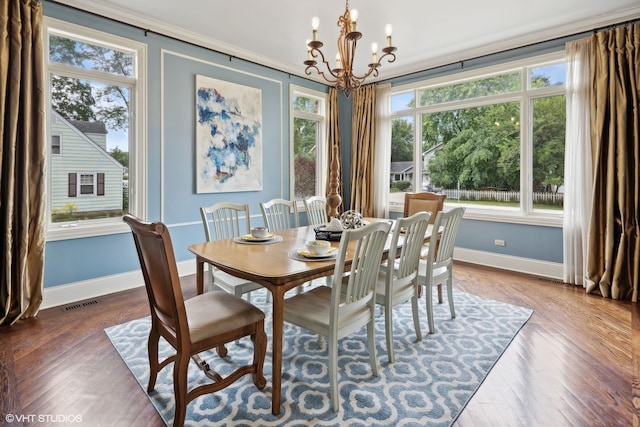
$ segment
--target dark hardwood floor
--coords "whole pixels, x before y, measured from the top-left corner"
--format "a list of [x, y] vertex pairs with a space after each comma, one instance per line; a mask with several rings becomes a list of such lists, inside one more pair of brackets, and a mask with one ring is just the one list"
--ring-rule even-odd
[[[584, 289], [521, 274], [467, 264], [458, 263], [454, 269], [454, 288], [466, 292], [534, 309], [534, 314], [516, 337], [455, 423], [457, 427], [502, 426], [639, 426], [640, 390], [640, 310], [637, 305], [585, 294]], [[0, 424], [16, 426], [22, 423], [6, 424], [6, 414], [18, 414], [29, 418], [21, 425], [66, 425], [62, 423], [39, 423], [36, 416], [67, 417], [66, 421], [73, 421], [73, 416], [81, 417], [82, 423], [67, 424], [98, 426], [158, 426], [164, 423], [107, 338], [104, 328], [148, 315], [148, 305], [143, 287], [90, 300], [70, 310], [60, 307], [42, 310], [36, 318], [22, 321], [11, 327], [0, 327]], [[188, 276], [184, 282], [185, 297], [195, 295], [195, 276]]]

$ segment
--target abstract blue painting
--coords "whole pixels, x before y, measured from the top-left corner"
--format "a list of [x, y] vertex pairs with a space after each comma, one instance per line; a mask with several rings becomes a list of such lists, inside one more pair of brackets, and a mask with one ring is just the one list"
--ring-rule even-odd
[[259, 89], [198, 75], [196, 81], [196, 189], [197, 193], [256, 191], [262, 189], [262, 93]]

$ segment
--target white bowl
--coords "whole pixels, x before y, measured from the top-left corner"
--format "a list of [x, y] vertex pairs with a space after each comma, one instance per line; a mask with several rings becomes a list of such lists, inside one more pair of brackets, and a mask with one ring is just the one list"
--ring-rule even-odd
[[250, 231], [252, 237], [257, 238], [263, 238], [267, 236], [268, 232], [267, 228], [265, 227], [252, 227]]
[[311, 255], [323, 255], [327, 253], [331, 247], [330, 242], [326, 241], [317, 240], [314, 240], [306, 242], [306, 246], [308, 251]]

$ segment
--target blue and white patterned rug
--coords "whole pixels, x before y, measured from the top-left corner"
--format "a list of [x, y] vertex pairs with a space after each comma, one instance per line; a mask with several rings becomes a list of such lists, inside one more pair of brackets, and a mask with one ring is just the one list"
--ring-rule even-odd
[[[457, 318], [451, 319], [445, 296], [445, 304], [434, 303], [436, 333], [429, 336], [424, 298], [420, 300], [423, 340], [417, 343], [413, 326], [410, 302], [394, 308], [396, 363], [388, 364], [384, 334], [384, 317], [379, 315], [376, 322], [377, 354], [380, 364], [380, 376], [371, 375], [366, 343], [366, 328], [340, 341], [339, 356], [339, 382], [341, 409], [336, 413], [330, 407], [326, 345], [320, 348], [317, 335], [286, 323], [283, 350], [282, 408], [279, 416], [271, 415], [271, 343], [268, 344], [264, 370], [268, 385], [261, 391], [256, 388], [248, 375], [227, 388], [215, 394], [201, 396], [189, 404], [185, 425], [270, 426], [451, 426], [514, 337], [531, 316], [532, 310], [486, 299], [454, 290], [454, 296]], [[147, 341], [150, 321], [149, 317], [105, 329], [111, 341], [145, 392], [148, 381]], [[174, 410], [172, 364], [160, 371], [154, 392], [148, 394], [151, 401], [168, 425], [172, 425]], [[233, 369], [235, 363], [248, 364], [253, 356], [250, 339], [245, 338], [238, 343], [229, 343], [227, 359], [223, 362], [214, 352], [201, 354], [214, 369], [223, 374]], [[252, 302], [268, 312], [266, 330], [270, 340], [271, 323], [270, 304], [265, 302], [265, 290], [252, 293]], [[189, 371], [189, 387], [209, 381], [192, 362]], [[169, 354], [172, 348], [161, 339], [161, 356]]]

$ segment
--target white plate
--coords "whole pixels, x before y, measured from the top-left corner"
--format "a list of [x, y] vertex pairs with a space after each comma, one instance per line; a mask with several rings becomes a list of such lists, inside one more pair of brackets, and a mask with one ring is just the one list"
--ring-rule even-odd
[[255, 237], [249, 234], [241, 236], [241, 239], [245, 241], [252, 242], [265, 242], [270, 240], [274, 238], [276, 234], [272, 233], [268, 233], [266, 236], [262, 237]]
[[297, 250], [297, 254], [305, 258], [315, 259], [324, 258], [329, 258], [335, 256], [337, 253], [338, 248], [332, 247], [326, 253], [318, 255], [314, 255], [309, 252], [305, 249], [304, 248], [300, 249]]

